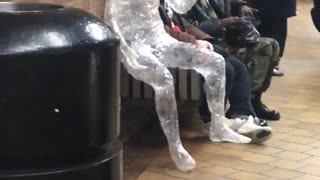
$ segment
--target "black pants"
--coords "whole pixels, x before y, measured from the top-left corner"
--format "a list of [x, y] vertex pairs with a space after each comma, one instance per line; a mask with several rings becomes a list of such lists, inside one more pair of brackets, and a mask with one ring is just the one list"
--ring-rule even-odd
[[[230, 108], [228, 111], [226, 116], [229, 117], [234, 114], [243, 115], [254, 115], [253, 109], [251, 104], [250, 97], [251, 90], [250, 89], [250, 81], [248, 72], [246, 67], [241, 61], [230, 55], [221, 47], [215, 45], [214, 47], [216, 52], [220, 54], [225, 58], [226, 70], [226, 97], [230, 103]], [[199, 108], [199, 113], [203, 116], [210, 117], [210, 114], [204, 92], [202, 94], [200, 107]]]
[[286, 43], [287, 35], [287, 18], [283, 17], [267, 17], [261, 16], [260, 19], [261, 19], [261, 23], [258, 29], [261, 34], [262, 37], [269, 37], [274, 39], [278, 41], [280, 47], [280, 51], [279, 56], [282, 57], [283, 55]]

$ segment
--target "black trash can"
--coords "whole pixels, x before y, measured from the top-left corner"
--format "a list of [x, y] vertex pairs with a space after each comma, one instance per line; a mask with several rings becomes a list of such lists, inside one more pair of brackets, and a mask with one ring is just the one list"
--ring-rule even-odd
[[119, 41], [110, 27], [102, 20], [82, 10], [55, 5], [44, 4], [0, 3], [0, 66], [0, 180], [122, 180], [122, 147], [118, 139], [119, 133], [119, 110], [120, 106], [119, 85], [119, 70], [118, 51]]

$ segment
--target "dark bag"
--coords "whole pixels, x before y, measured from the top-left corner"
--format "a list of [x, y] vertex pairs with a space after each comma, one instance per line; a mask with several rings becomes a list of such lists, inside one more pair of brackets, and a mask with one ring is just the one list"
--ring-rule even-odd
[[318, 31], [320, 32], [320, 1], [318, 0], [314, 0], [314, 6], [311, 11], [311, 14], [313, 22]]
[[259, 41], [260, 37], [261, 37], [260, 34], [255, 27], [255, 25], [250, 19], [246, 17], [242, 17], [239, 22], [231, 24], [226, 26], [225, 30], [225, 40], [229, 45], [237, 47], [242, 47], [255, 44]]

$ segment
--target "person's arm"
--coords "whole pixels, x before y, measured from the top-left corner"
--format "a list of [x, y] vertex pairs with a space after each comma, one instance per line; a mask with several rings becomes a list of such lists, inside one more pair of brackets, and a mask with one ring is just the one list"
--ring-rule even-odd
[[168, 26], [165, 25], [165, 28], [168, 34], [172, 37], [179, 41], [185, 42], [186, 43], [190, 43], [195, 45], [200, 48], [204, 48], [214, 51], [213, 46], [210, 42], [203, 40], [199, 40], [195, 38], [196, 37], [191, 35], [186, 32], [178, 31], [178, 32], [173, 30], [173, 29]]
[[187, 33], [188, 32], [176, 31], [175, 31], [170, 27], [169, 26], [165, 25], [165, 29], [168, 34], [175, 39], [179, 41], [182, 41], [183, 42], [195, 44], [196, 41], [196, 37], [192, 35]]
[[186, 32], [190, 34], [191, 35], [195, 36], [196, 39], [201, 40], [211, 40], [211, 42], [214, 38], [208, 34], [204, 32], [198, 28], [188, 22], [187, 21], [186, 19], [182, 18], [182, 22], [184, 27], [185, 27]]
[[232, 12], [233, 15], [240, 16], [245, 16], [254, 17], [254, 12], [255, 14], [258, 10], [251, 7], [252, 1], [253, 0], [231, 0]]
[[247, 2], [242, 0], [231, 0], [231, 5], [232, 9], [237, 9], [244, 5], [247, 5]]

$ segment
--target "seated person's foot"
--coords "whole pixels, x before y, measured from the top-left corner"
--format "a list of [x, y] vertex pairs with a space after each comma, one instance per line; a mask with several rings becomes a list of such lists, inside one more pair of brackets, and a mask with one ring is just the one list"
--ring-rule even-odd
[[[249, 116], [248, 119], [241, 119], [246, 121], [246, 123], [240, 127], [237, 131], [238, 133], [250, 138], [252, 140], [251, 143], [260, 144], [266, 141], [271, 138], [272, 134], [272, 128], [267, 126], [263, 127], [258, 125], [254, 122], [256, 120], [251, 116]], [[235, 120], [237, 120], [236, 118]]]
[[[224, 118], [224, 123], [229, 127], [236, 132], [249, 138], [252, 140], [251, 143], [262, 143], [268, 140], [272, 135], [272, 128], [270, 127], [257, 125], [256, 123], [261, 121], [257, 118], [253, 118], [252, 116], [238, 115], [240, 116], [232, 116], [236, 119], [230, 119]], [[206, 134], [208, 135], [210, 131], [210, 122], [204, 123], [202, 120], [202, 131]]]
[[266, 105], [261, 102], [261, 100], [253, 99], [252, 102], [253, 108], [258, 118], [263, 119], [276, 121], [281, 119], [280, 118], [281, 116], [279, 111], [274, 110], [270, 110]]
[[[268, 122], [266, 120], [257, 118], [258, 117], [254, 117], [254, 123], [257, 125], [264, 127], [268, 126]], [[232, 115], [228, 115], [227, 118], [232, 119], [238, 119], [236, 118], [241, 119], [248, 119], [249, 116], [245, 115], [233, 114]]]
[[277, 67], [273, 69], [273, 76], [276, 76], [280, 77], [284, 75], [284, 73], [280, 71], [278, 67]]
[[[209, 134], [210, 128], [211, 117], [210, 114], [200, 114], [201, 122], [201, 126], [202, 130], [205, 134]], [[268, 122], [266, 120], [255, 117], [254, 118], [254, 123], [257, 125], [264, 127], [268, 126]], [[244, 115], [234, 114], [232, 115], [228, 115], [227, 118], [230, 119], [246, 119], [250, 116]]]

